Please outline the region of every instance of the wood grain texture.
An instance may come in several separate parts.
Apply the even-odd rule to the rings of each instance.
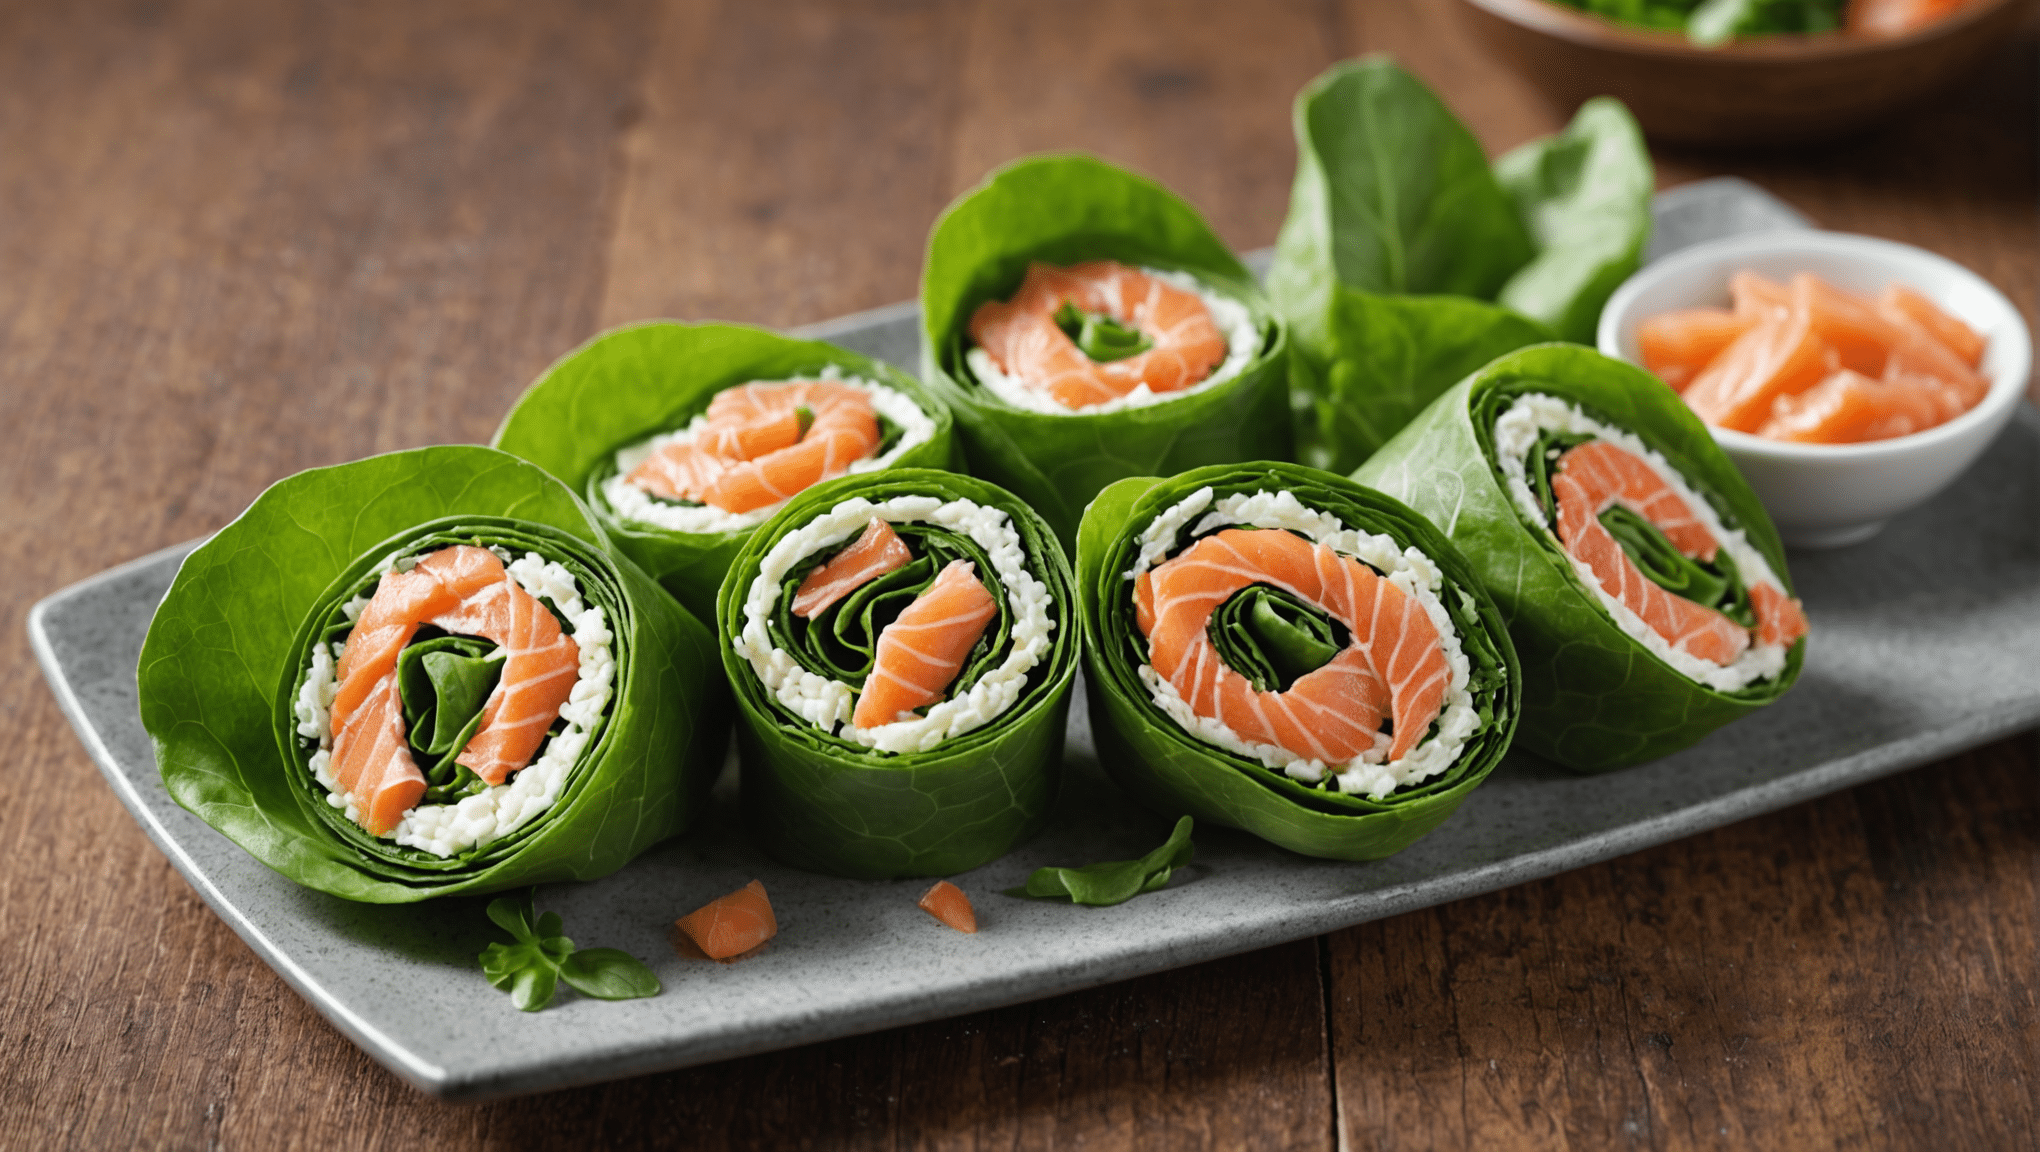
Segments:
[[[595,5],[479,0],[437,4],[109,0],[63,6],[0,5],[0,426],[17,432],[0,505],[0,737],[13,752],[0,852],[0,1147],[332,1148],[763,1147],[1289,1147],[1834,1145],[2031,1146],[2040,1118],[2040,803],[2030,736],[1854,792],[1541,883],[1331,936],[1050,1001],[632,1081],[483,1106],[442,1105],[405,1088],[325,1024],[202,905],[104,788],[36,675],[20,627],[28,603],[65,582],[224,523],[275,477],[376,451],[483,436],[538,369],[603,325],[660,313],[795,324],[912,296],[932,216],[991,166],[1031,149],[1088,148],[1144,169],[1187,195],[1241,248],[1271,243],[1288,200],[1292,93],[1333,58],[1388,49],[1443,91],[1494,152],[1554,127],[1565,113],[1480,55],[1437,0],[1225,3],[629,2]],[[2034,44],[2015,42],[1967,87],[1866,139],[1784,154],[1659,153],[1661,183],[1731,171],[1763,181],[1827,224],[1922,242],[1984,271],[2029,312],[2035,307]]]
[[[928,223],[947,200],[943,160],[970,6],[931,1],[777,4],[767,13],[747,5],[677,0],[669,5],[641,99],[642,117],[627,139],[627,182],[618,226],[609,244],[609,276],[601,310],[603,326],[652,317],[735,320],[786,327],[886,304],[915,295]]]
[[[2030,1148],[2040,1127],[2040,764],[2030,735],[1880,783],[1570,874],[1328,936],[1333,1048],[1347,1147],[1922,1147]]]

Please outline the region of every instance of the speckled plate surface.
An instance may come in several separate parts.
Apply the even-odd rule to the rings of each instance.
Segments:
[[[1739,820],[1951,754],[2040,722],[2040,414],[2026,407],[1984,458],[1950,490],[1857,548],[1790,558],[1814,631],[1802,680],[1781,702],[1674,757],[1605,777],[1581,778],[1528,757],[1510,757],[1442,828],[1397,857],[1367,865],[1305,860],[1225,829],[1198,829],[1198,860],[1164,891],[1103,911],[1000,896],[1037,866],[1129,857],[1160,843],[1167,824],[1131,805],[1098,768],[1080,690],[1069,722],[1069,781],[1050,830],[1011,856],[956,879],[978,905],[982,932],[968,937],[942,928],[913,905],[926,882],[853,882],[775,866],[747,843],[738,827],[733,772],[726,773],[706,825],[597,883],[541,889],[540,908],[560,911],[579,945],[625,948],[652,964],[666,988],[654,999],[608,1004],[567,993],[541,1014],[521,1014],[482,979],[475,957],[493,936],[477,899],[402,908],[356,905],[299,887],[261,865],[167,797],[138,716],[134,670],[147,624],[189,544],[124,565],[48,597],[30,612],[30,636],[55,694],[115,792],[204,899],[265,960],[363,1050],[423,1090],[446,1097],[482,1098],[540,1091],[722,1059],[1034,999],[1258,948],[1527,881]],[[729,967],[679,957],[668,936],[674,918],[756,877],[768,887],[783,930],[761,955]],[[1687,187],[1659,199],[1662,242],[1802,223],[1749,185],[1734,181]],[[907,304],[818,326],[812,333],[912,366],[916,311]]]

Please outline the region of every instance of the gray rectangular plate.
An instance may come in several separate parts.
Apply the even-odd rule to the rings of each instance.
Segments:
[[[538,1091],[707,1062],[1040,998],[1280,943],[1542,877],[1765,812],[1961,751],[2040,721],[2040,414],[2025,408],[1987,455],[1949,491],[1857,548],[1791,558],[1814,631],[1802,680],[1781,702],[1678,755],[1612,776],[1580,778],[1528,757],[1510,757],[1441,829],[1397,857],[1366,865],[1307,860],[1229,830],[1199,828],[1197,861],[1163,891],[1105,911],[1003,897],[1036,866],[1131,857],[1159,843],[1167,824],[1131,805],[1100,773],[1080,690],[1070,720],[1067,784],[1050,830],[1007,858],[955,879],[977,903],[982,931],[970,937],[943,928],[914,906],[925,882],[855,882],[799,873],[765,859],[738,830],[733,772],[725,774],[706,825],[602,881],[541,891],[580,945],[620,947],[650,961],[666,988],[657,998],[609,1004],[568,994],[543,1013],[521,1014],[481,977],[475,957],[492,936],[477,899],[406,908],[357,905],[302,888],[257,863],[166,796],[139,720],[134,671],[147,624],[189,544],[121,566],[47,598],[30,613],[30,635],[54,692],[107,780],[147,832],[225,922],[346,1035],[399,1075],[432,1094],[471,1099]],[[673,919],[756,877],[765,882],[782,930],[761,955],[727,966],[680,958],[669,939]],[[1660,241],[1800,223],[1748,184],[1711,182],[1660,198]],[[909,304],[824,325],[812,331],[912,366],[915,311]]]

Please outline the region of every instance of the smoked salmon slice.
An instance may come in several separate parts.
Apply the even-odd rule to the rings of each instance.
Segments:
[[[1945,420],[1942,392],[1933,382],[1908,379],[1878,380],[1844,369],[1803,393],[1778,398],[1768,421],[1759,430],[1760,435],[1777,440],[1814,443],[1853,443],[1905,435],[1937,425]]]
[[[1918,292],[1904,285],[1892,283],[1878,301],[1887,314],[1894,312],[1905,315],[1928,331],[1938,340],[1960,356],[1971,369],[1979,368],[1986,345],[1984,338],[1961,321],[1947,314]]]
[[[1809,317],[1802,311],[1792,309],[1762,318],[1697,375],[1682,394],[1689,406],[1707,422],[1738,431],[1755,432],[1768,417],[1777,396],[1806,390],[1830,374],[1835,367],[1830,350],[1813,331]]]
[[[335,780],[354,800],[361,825],[374,836],[387,835],[423,794],[427,783],[409,753],[396,683],[396,657],[422,624],[431,624],[449,633],[490,638],[506,653],[501,677],[485,702],[480,726],[455,760],[492,786],[529,763],[578,679],[579,649],[546,607],[517,584],[494,553],[484,548],[457,544],[423,556],[408,572],[386,572],[346,639],[337,675],[339,682],[330,712]]]
[[[810,573],[797,588],[792,608],[794,615],[811,619],[871,580],[906,565],[913,559],[912,553],[886,520],[875,516],[860,536],[850,546]]]
[[[961,932],[974,934],[978,931],[974,909],[967,895],[947,880],[937,882],[922,895],[917,905],[943,924]]]
[[[1595,440],[1570,448],[1559,458],[1550,482],[1557,509],[1557,534],[1567,553],[1586,564],[1601,588],[1635,614],[1673,648],[1724,667],[1733,663],[1751,644],[1750,631],[1717,610],[1669,592],[1644,576],[1598,518],[1618,503],[1652,523],[1684,556],[1705,561],[1717,555],[1718,543],[1681,497],[1642,459],[1611,441]],[[1760,642],[1790,644],[1806,632],[1806,624],[1800,604],[1766,582],[1750,588]]]
[[[677,928],[709,959],[727,961],[760,946],[777,935],[778,927],[766,890],[760,881],[754,879],[742,888],[716,899],[676,921]]]
[[[895,722],[905,714],[941,699],[998,609],[989,592],[975,576],[973,563],[959,559],[947,564],[934,581],[879,634],[871,669],[851,718],[854,726],[863,730]]]
[[[1980,403],[1990,386],[1976,371],[1987,345],[1983,337],[1909,287],[1893,283],[1875,301],[1844,290],[1808,273],[1798,273],[1786,286],[1744,270],[1729,280],[1734,310],[1692,309],[1648,317],[1636,329],[1644,365],[1682,393],[1689,407],[1711,425],[1778,439],[1825,443],[1851,443],[1911,434],[1950,420]],[[1710,351],[1738,322],[1744,326],[1726,345]]]
[[[1173,685],[1195,714],[1217,720],[1247,741],[1277,746],[1298,757],[1339,764],[1378,747],[1382,719],[1392,720],[1385,759],[1395,762],[1422,741],[1442,708],[1452,677],[1437,629],[1420,604],[1361,562],[1282,530],[1227,529],[1203,538],[1135,581],[1136,619],[1149,639],[1151,667]],[[1285,692],[1263,692],[1224,662],[1208,632],[1210,614],[1235,593],[1256,583],[1278,588],[1316,606],[1345,625],[1352,639],[1331,661],[1295,679]]]
[[[626,481],[664,499],[696,501],[732,513],[750,512],[777,503],[821,481],[844,474],[851,464],[868,456],[881,444],[881,432],[868,395],[861,389],[831,380],[777,383],[754,382],[723,390],[710,401],[704,424],[688,442],[668,444],[644,460],[626,477]]]
[[[1116,261],[1103,260],[1062,267],[1037,262],[1030,265],[1021,285],[1009,301],[987,301],[975,311],[968,326],[972,337],[1004,372],[1072,409],[1108,402],[1144,386],[1158,394],[1182,390],[1205,380],[1225,359],[1229,347],[1199,295]],[[1057,324],[1055,316],[1065,303],[1139,330],[1153,343],[1147,350],[1120,360],[1093,362]]]
[[[1637,334],[1640,354],[1645,367],[1676,391],[1681,391],[1710,363],[1755,323],[1754,317],[1735,311],[1718,308],[1695,308],[1664,313],[1647,318],[1639,325]]]

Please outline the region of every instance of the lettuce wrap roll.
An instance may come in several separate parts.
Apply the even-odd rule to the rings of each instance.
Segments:
[[[611,540],[703,621],[711,621],[721,580],[741,546],[792,494],[822,479],[896,466],[951,467],[960,460],[947,410],[914,379],[887,365],[824,342],[800,340],[750,326],[652,321],[603,332],[557,361],[527,390],[497,432],[494,445],[548,469],[586,499]]]
[[[1046,818],[1059,778],[1068,696],[1080,649],[1068,564],[1044,521],[1016,497],[986,482],[934,470],[894,469],[826,482],[796,497],[745,545],[718,599],[722,659],[738,701],[743,810],[754,835],[778,858],[805,869],[861,878],[948,875],[991,861],[1033,833]]]
[[[1705,427],[1674,392],[1643,370],[1574,345],[1543,345],[1507,355],[1453,387],[1363,466],[1355,478],[1397,497],[1445,526],[1507,618],[1527,675],[1520,740],[1524,747],[1586,773],[1620,768],[1680,750],[1721,725],[1775,700],[1791,686],[1802,664],[1806,621],[1792,590],[1782,545],[1762,505]]]
[[[1024,159],[999,170],[947,208],[931,233],[922,287],[924,377],[955,412],[972,470],[1015,492],[1044,517],[1068,551],[1085,504],[1106,485],[1126,476],[1172,473],[1205,464],[1289,455],[1286,336],[1247,271],[1192,207],[1153,182],[1088,156],[1055,155]]]
[[[1429,522],[1397,501],[1338,476],[1295,464],[1265,462],[1202,468],[1168,479],[1126,479],[1103,491],[1084,516],[1077,549],[1091,719],[1102,763],[1121,785],[1155,810],[1238,827],[1303,855],[1352,860],[1376,859],[1399,851],[1446,819],[1501,759],[1515,726],[1520,694],[1518,665],[1500,614],[1461,555]]]
[[[1298,419],[1298,459],[1339,472],[1349,472],[1450,385],[1502,353],[1555,337],[1591,345],[1599,313],[1608,296],[1638,265],[1650,229],[1653,170],[1639,130],[1624,105],[1608,97],[1587,101],[1564,132],[1523,145],[1489,164],[1478,140],[1424,84],[1383,56],[1337,64],[1298,93],[1292,117],[1299,155],[1290,211],[1279,234],[1267,289],[1297,351],[1291,382]]]
[[[605,875],[683,827],[700,811],[727,744],[727,694],[714,663],[712,634],[631,563],[608,553],[599,529],[571,492],[537,467],[485,447],[443,447],[406,451],[298,474],[272,485],[247,511],[187,557],[149,627],[138,670],[141,710],[169,794],[258,859],[298,883],[355,901],[397,903]]]

